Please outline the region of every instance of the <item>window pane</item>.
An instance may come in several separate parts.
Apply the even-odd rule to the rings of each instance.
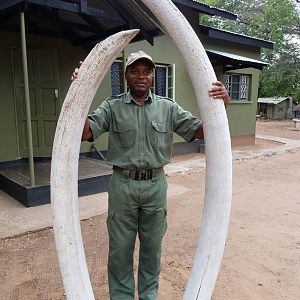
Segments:
[[[171,64],[173,65],[169,65],[167,69],[168,79],[167,92],[167,96],[175,101],[175,64]]]
[[[225,86],[227,90],[229,93],[230,96],[231,94],[231,75],[226,75],[226,82]]]
[[[234,101],[249,100],[248,97],[249,80],[249,76],[245,75],[233,74],[227,74],[226,77],[226,89],[228,90],[231,100]]]
[[[165,67],[156,67],[155,72],[155,89],[156,89],[155,93],[160,96],[166,96],[166,79],[167,71]]]
[[[232,83],[238,83],[239,85],[240,80],[240,76],[238,75],[232,75]]]
[[[239,91],[239,83],[233,83],[231,89],[233,94],[234,93],[238,93]]]
[[[239,93],[237,92],[232,92],[231,95],[231,99],[234,101],[238,101],[239,99]]]
[[[248,98],[248,76],[241,76],[241,81],[240,94],[240,98],[244,100],[247,100]]]
[[[123,76],[122,67],[122,63],[120,62],[114,62],[111,67],[111,81],[112,95],[117,95],[122,93],[123,91],[123,79],[122,81]]]

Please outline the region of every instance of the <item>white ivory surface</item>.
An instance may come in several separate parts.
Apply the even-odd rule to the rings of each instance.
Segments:
[[[118,33],[97,44],[84,61],[79,71],[78,77],[71,85],[63,104],[56,129],[53,148],[51,168],[51,202],[53,218],[53,226],[56,246],[62,277],[67,299],[73,300],[77,299],[84,300],[90,300],[94,299],[86,262],[82,240],[79,217],[78,198],[78,162],[82,131],[91,103],[98,88],[102,80],[112,63],[122,51],[123,49],[140,30],[131,30]]]
[[[214,100],[209,98],[208,92],[216,78],[213,68],[199,39],[193,29],[185,18],[173,3],[169,0],[141,0],[152,12],[162,25],[166,31],[171,37],[179,50],[184,60],[194,88],[204,127],[206,154],[206,171],[205,200],[201,227],[196,251],[191,272],[184,296],[184,300],[206,299],[210,299],[213,291],[220,266],[222,258],[227,234],[230,215],[232,191],[232,163],[231,144],[228,123],[226,113],[223,102]]]

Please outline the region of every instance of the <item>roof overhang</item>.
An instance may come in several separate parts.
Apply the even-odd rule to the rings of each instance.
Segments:
[[[116,0],[112,1],[98,0],[79,0],[75,2],[70,0],[5,0],[0,2],[0,22],[1,30],[14,31],[19,31],[19,11],[25,11],[26,15],[26,27],[28,33],[68,39],[73,41],[74,45],[81,45],[87,48],[91,48],[95,43],[118,31],[136,28],[140,28],[140,34],[136,37],[134,41],[145,39],[153,46],[153,38],[158,35],[162,34],[162,32],[155,22],[151,18],[147,18],[141,10],[137,10],[133,16],[128,11],[126,1]]]
[[[89,49],[96,43],[110,35],[119,31],[135,28],[140,28],[140,33],[133,41],[146,40],[153,45],[155,36],[163,35],[163,32],[157,22],[151,16],[150,12],[140,0],[76,0],[0,0],[0,22],[1,30],[12,31],[19,31],[19,11],[25,11],[26,15],[26,28],[28,33],[54,37],[65,38],[73,41],[73,45],[80,45]],[[175,0],[173,1],[180,9],[185,8],[191,9],[200,13],[219,16],[231,19],[236,19],[236,15],[197,2],[193,0]]]
[[[268,63],[262,61],[247,57],[230,53],[217,50],[207,49],[206,50],[206,51],[213,65],[223,65],[223,70],[226,71],[245,68],[253,68],[261,70],[263,67],[268,65]]]
[[[271,98],[258,98],[257,102],[260,103],[271,105],[276,105],[284,101],[289,100],[290,100],[289,97],[275,97]]]
[[[250,46],[254,46],[255,47],[273,49],[273,47],[274,43],[269,41],[264,40],[251,37],[244,35],[238,34],[228,31],[226,31],[206,26],[200,25],[200,32],[206,35],[211,38],[223,40],[230,42],[233,42]]]

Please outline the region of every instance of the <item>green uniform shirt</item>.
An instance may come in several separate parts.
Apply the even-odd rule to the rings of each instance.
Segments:
[[[189,142],[192,140],[201,122],[189,112],[185,111],[175,102],[171,99],[155,95],[150,92],[143,106],[134,101],[129,91],[129,93],[111,97],[104,101],[98,109],[89,116],[90,125],[94,140],[105,132],[109,132],[107,163],[116,166],[127,169],[140,169],[144,170],[161,167],[170,162],[171,156],[171,149],[173,137],[173,132],[175,132]]]

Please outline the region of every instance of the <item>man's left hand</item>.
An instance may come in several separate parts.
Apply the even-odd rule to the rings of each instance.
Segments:
[[[228,92],[222,82],[218,81],[212,83],[212,87],[209,91],[209,96],[214,98],[215,99],[222,99],[224,103],[225,107],[227,107],[230,102],[230,98]]]

